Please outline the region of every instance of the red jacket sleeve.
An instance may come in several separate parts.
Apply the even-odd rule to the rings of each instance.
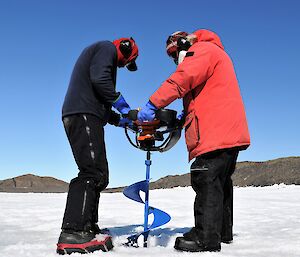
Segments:
[[[181,64],[179,64],[175,72],[164,82],[162,84],[150,98],[150,101],[158,108],[162,108],[168,105],[175,100],[179,98],[183,98],[186,94],[207,80],[213,73],[216,63],[214,56],[214,47],[218,47],[210,43],[204,42],[200,42],[193,45],[189,50],[186,56]]]

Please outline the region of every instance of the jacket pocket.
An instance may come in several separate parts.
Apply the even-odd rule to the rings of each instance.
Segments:
[[[200,135],[199,130],[198,121],[197,117],[194,112],[192,112],[187,115],[184,126],[185,128],[185,138],[187,146],[188,151],[191,151],[196,147],[200,140]]]

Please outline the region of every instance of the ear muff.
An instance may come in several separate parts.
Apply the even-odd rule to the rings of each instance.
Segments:
[[[126,59],[130,57],[132,53],[132,46],[130,41],[128,40],[122,40],[120,43],[119,50],[120,48],[120,51],[122,54]]]
[[[179,39],[178,37],[177,44],[177,50],[178,52],[183,51],[188,51],[188,50],[191,46],[191,44],[187,39],[186,37],[180,37]]]

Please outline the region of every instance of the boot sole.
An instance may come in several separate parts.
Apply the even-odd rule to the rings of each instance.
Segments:
[[[222,240],[221,242],[225,244],[232,244],[233,242],[233,240]]]
[[[212,248],[204,248],[198,247],[194,244],[189,246],[181,241],[181,240],[177,238],[175,242],[174,248],[179,251],[190,252],[218,252],[222,249],[220,247]]]
[[[90,253],[98,250],[102,250],[103,252],[107,252],[111,250],[113,248],[113,244],[111,238],[112,237],[109,237],[102,241],[97,241],[97,240],[83,244],[57,244],[57,248],[56,252],[61,255],[75,253],[82,253],[80,254]]]
[[[182,247],[174,246],[174,247],[177,251],[188,252],[220,252],[221,249],[193,249]]]

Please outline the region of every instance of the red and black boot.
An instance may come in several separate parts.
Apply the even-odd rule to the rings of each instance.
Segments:
[[[85,253],[89,253],[97,250],[101,250],[107,252],[113,248],[112,237],[104,231],[100,229],[96,223],[98,219],[97,215],[99,198],[100,194],[97,183],[92,179],[85,179],[75,178],[70,183],[65,212],[62,227],[62,231],[59,237],[57,245],[57,254]]]
[[[65,254],[69,254],[77,252],[78,253],[83,253],[81,254],[93,252],[97,250],[101,250],[105,252],[109,251],[113,248],[112,239],[110,235],[106,234],[96,234],[91,231],[79,231],[63,230],[60,235],[57,245],[57,253],[62,255]]]

